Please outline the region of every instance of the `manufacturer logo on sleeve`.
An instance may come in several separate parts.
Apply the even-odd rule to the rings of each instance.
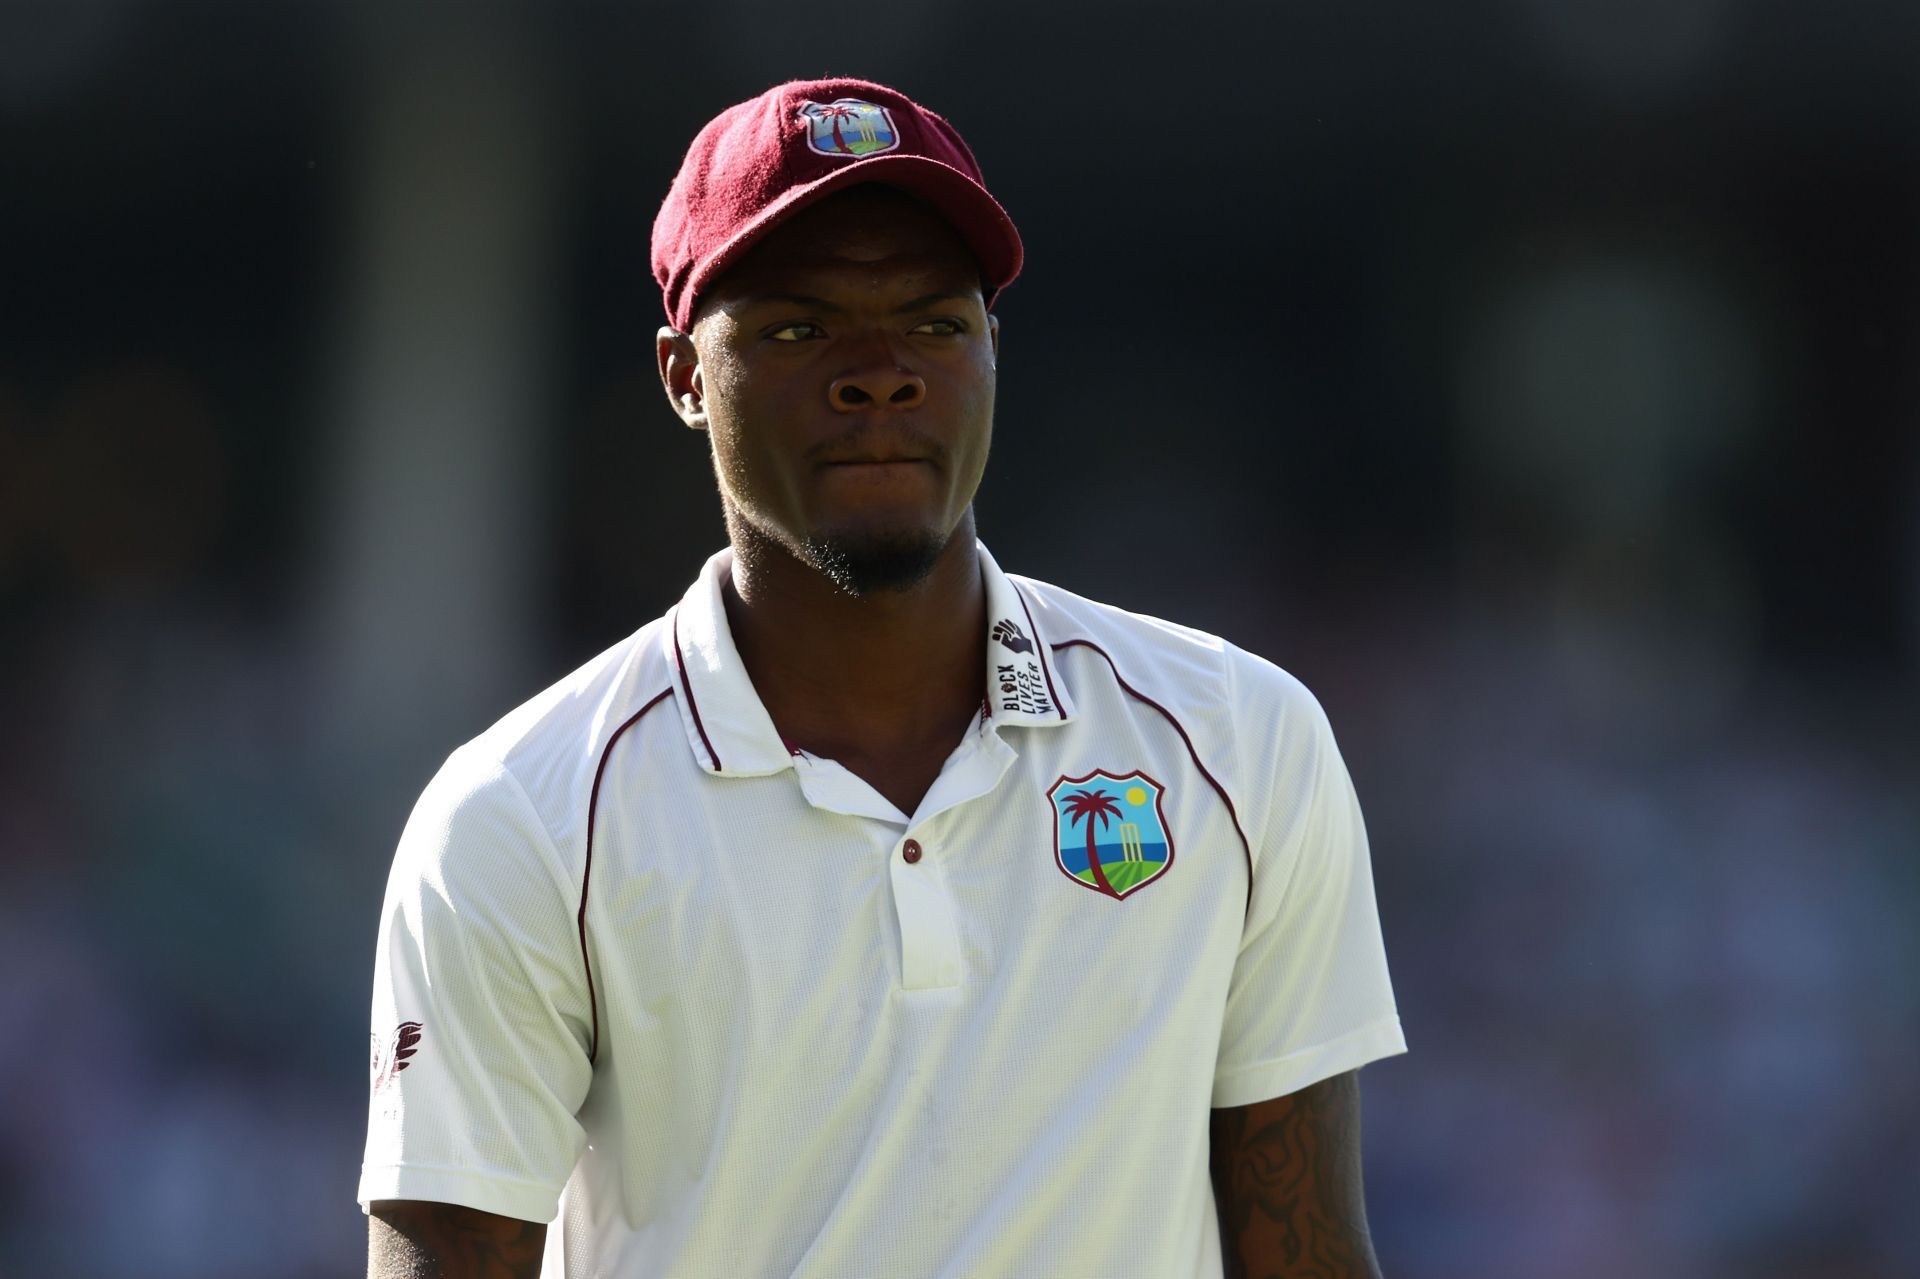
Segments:
[[[1165,788],[1139,770],[1121,774],[1098,770],[1080,777],[1060,777],[1047,793],[1054,815],[1054,851],[1058,867],[1073,883],[1117,899],[1123,898],[1165,875],[1175,856],[1162,805]]]
[[[378,1035],[374,1036],[371,1070],[373,1090],[378,1091],[389,1084],[410,1065],[422,1038],[422,1023],[415,1021],[406,1021],[399,1024],[393,1033],[384,1039]]]
[[[817,154],[840,159],[855,159],[892,150],[899,146],[899,137],[890,113],[885,107],[855,99],[843,98],[828,104],[807,101],[800,109],[800,117],[809,124],[808,147]]]

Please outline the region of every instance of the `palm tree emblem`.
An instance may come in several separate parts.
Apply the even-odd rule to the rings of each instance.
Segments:
[[[850,107],[835,104],[819,107],[818,117],[830,125],[835,151],[852,155],[852,149],[847,143],[841,128],[842,121],[852,122],[857,115]]]
[[[1079,777],[1060,776],[1045,794],[1053,813],[1052,855],[1058,870],[1075,884],[1116,900],[1127,898],[1143,886],[1158,881],[1174,863],[1174,842],[1161,800],[1167,788],[1140,769],[1120,773],[1098,768]],[[1083,869],[1071,864],[1079,852],[1074,835],[1075,826],[1084,826],[1086,863]]]
[[[827,103],[806,101],[798,113],[808,124],[807,146],[815,154],[839,158],[858,158],[898,148],[900,140],[891,115],[886,108],[877,104],[849,98]]]
[[[1089,869],[1099,890],[1111,896],[1118,896],[1105,875],[1097,853],[1096,818],[1100,827],[1108,825],[1111,818],[1120,815],[1120,810],[1113,798],[1103,790],[1083,790],[1071,791],[1061,806],[1071,825],[1077,825],[1084,821],[1086,826],[1087,856]]]

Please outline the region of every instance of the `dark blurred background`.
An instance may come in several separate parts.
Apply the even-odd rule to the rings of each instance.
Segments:
[[[358,1174],[374,925],[391,848],[417,792],[454,744],[664,609],[723,538],[702,441],[671,418],[654,374],[648,227],[689,137],[715,111],[786,77],[850,73],[895,83],[959,125],[1027,238],[1029,273],[1006,295],[998,444],[979,507],[983,536],[1008,568],[1218,632],[1294,670],[1328,705],[1368,813],[1384,923],[1412,1053],[1366,1071],[1370,1203],[1383,1264],[1399,1278],[1914,1276],[1920,1255],[1920,8],[1888,0],[1465,0],[1361,5],[904,3],[865,11],[719,0],[679,8],[593,0],[521,6],[0,0],[0,1273],[49,1279],[352,1276],[363,1263]]]

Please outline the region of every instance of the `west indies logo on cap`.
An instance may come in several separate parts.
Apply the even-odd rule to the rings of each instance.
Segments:
[[[899,146],[899,136],[890,113],[885,107],[852,98],[842,98],[826,105],[807,100],[802,106],[799,113],[809,124],[808,146],[815,153],[838,159],[854,159],[895,149]]]
[[[1054,851],[1058,868],[1074,883],[1119,900],[1162,877],[1175,857],[1161,802],[1166,788],[1137,769],[1123,774],[1100,770],[1078,777],[1060,777],[1047,793],[1055,817]]]

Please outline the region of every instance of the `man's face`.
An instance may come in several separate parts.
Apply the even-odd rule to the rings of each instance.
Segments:
[[[707,428],[728,513],[856,594],[907,587],[926,575],[967,514],[987,459],[994,401],[997,323],[985,313],[977,264],[946,221],[914,200],[882,187],[855,187],[797,215],[758,244],[706,292],[693,329],[693,413],[667,365],[669,337],[662,334],[662,363],[670,395],[690,425]]]

